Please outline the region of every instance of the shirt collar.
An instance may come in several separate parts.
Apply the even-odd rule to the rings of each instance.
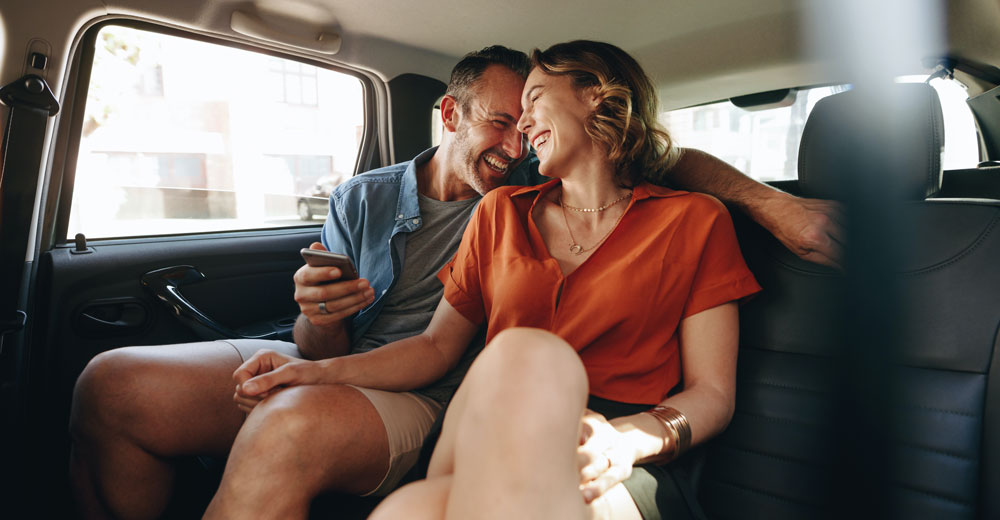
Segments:
[[[413,159],[407,166],[402,176],[396,210],[395,221],[401,221],[411,219],[419,219],[420,215],[418,195],[417,170],[419,166],[429,161],[437,151],[438,147],[436,146],[422,152]]]

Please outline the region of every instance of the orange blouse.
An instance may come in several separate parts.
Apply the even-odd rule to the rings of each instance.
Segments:
[[[543,328],[563,338],[578,351],[587,371],[592,395],[622,402],[645,404],[658,404],[680,380],[678,323],[688,316],[758,292],[760,288],[743,261],[729,214],[721,203],[712,197],[643,184],[636,187],[620,224],[597,250],[570,274],[564,277],[556,259],[552,258],[531,216],[533,206],[560,182],[556,179],[537,187],[502,187],[487,194],[473,215],[455,257],[439,273],[448,303],[476,325],[488,319],[487,341],[506,328],[517,326]]]

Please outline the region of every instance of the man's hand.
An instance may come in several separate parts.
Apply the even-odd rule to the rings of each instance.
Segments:
[[[845,241],[842,229],[844,218],[840,205],[832,201],[796,197],[785,193],[777,192],[775,196],[762,205],[761,223],[783,244],[795,254],[808,261],[842,269],[842,245]]]
[[[299,305],[301,313],[316,327],[327,328],[354,314],[372,302],[374,298],[374,292],[366,279],[338,281],[342,275],[340,269],[333,267],[313,267],[305,264],[294,275],[295,290],[294,299]],[[310,249],[325,250],[322,244],[315,242],[310,245]]]
[[[234,400],[241,410],[248,413],[262,400],[283,388],[306,384],[316,384],[321,381],[322,369],[319,363],[295,358],[269,350],[259,350],[233,373],[233,379],[236,384]]]
[[[578,449],[578,462],[581,480],[580,488],[586,503],[590,503],[602,495],[617,484],[627,479],[631,474],[635,458],[635,451],[624,443],[620,432],[609,423],[604,416],[588,410],[582,419],[580,445]]]

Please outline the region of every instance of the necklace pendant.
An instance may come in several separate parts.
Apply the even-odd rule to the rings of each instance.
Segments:
[[[569,246],[569,251],[574,254],[579,255],[583,253],[583,247],[578,244],[574,243]]]

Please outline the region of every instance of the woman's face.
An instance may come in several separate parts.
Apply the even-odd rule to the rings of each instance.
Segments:
[[[570,76],[546,74],[536,66],[531,72],[527,79],[521,100],[523,112],[518,122],[518,130],[526,134],[539,159],[539,172],[546,176],[562,177],[571,169],[574,161],[591,160],[589,153],[596,145],[585,131],[586,121],[597,106],[599,101],[590,89],[579,90],[572,86]]]

